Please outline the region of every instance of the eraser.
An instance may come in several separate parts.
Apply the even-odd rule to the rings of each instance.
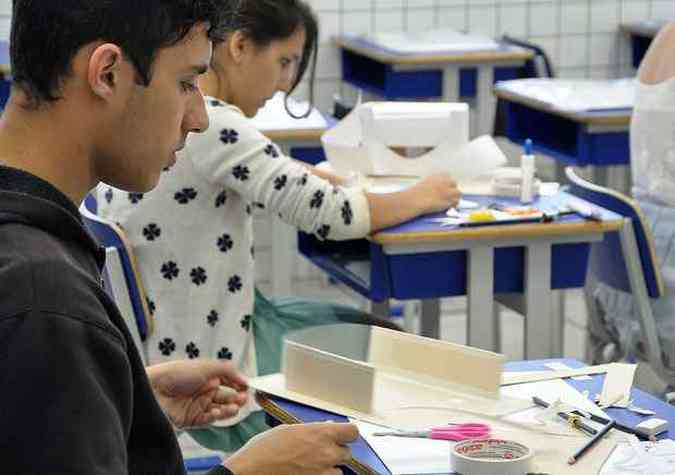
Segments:
[[[659,434],[668,430],[668,421],[666,420],[656,418],[652,418],[639,423],[634,428],[641,433],[646,435],[651,436]]]

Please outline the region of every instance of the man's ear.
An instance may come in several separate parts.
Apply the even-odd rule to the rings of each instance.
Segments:
[[[120,86],[120,82],[123,72],[125,59],[122,51],[119,46],[109,43],[105,43],[100,45],[94,49],[89,59],[87,74],[88,83],[93,93],[103,99],[107,99],[111,97]]]

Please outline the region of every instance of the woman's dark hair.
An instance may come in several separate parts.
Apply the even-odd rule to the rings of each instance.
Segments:
[[[148,86],[152,77],[152,66],[158,50],[179,43],[197,23],[210,23],[209,37],[215,41],[223,39],[225,32],[231,28],[227,23],[233,18],[233,0],[14,0],[10,45],[11,67],[14,85],[22,90],[28,97],[33,107],[58,100],[63,82],[71,72],[71,61],[83,46],[96,41],[110,42],[119,46],[137,70],[139,84]]]
[[[314,95],[314,83],[317,59],[318,27],[318,22],[310,6],[302,0],[239,0],[231,23],[234,30],[240,30],[248,36],[257,46],[264,47],[275,41],[289,38],[301,28],[305,30],[306,39],[302,56],[299,63],[296,76],[286,97],[286,110],[293,118],[300,118],[307,117],[310,113],[313,105]],[[289,95],[294,91],[302,80],[308,68],[310,69],[309,88],[309,107],[306,113],[297,116],[289,109],[287,100]]]

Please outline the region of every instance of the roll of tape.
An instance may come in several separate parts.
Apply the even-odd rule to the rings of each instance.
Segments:
[[[474,439],[457,443],[451,452],[452,468],[457,474],[464,475],[528,475],[531,471],[531,463],[534,453],[530,448],[518,442],[496,439]]]

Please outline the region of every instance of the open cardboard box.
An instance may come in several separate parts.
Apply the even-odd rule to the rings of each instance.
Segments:
[[[469,142],[469,110],[467,104],[461,103],[397,102],[371,102],[359,105],[338,124],[323,134],[321,141],[329,163],[337,174],[348,176],[354,172],[367,176],[397,176],[420,177],[444,173],[450,174],[457,182],[466,181],[485,174],[507,162],[506,158],[490,136],[483,136]],[[424,152],[413,157],[401,155],[400,149],[415,148]]]

